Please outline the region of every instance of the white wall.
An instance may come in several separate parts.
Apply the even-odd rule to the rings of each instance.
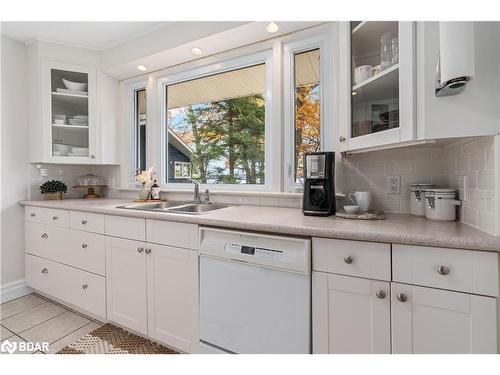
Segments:
[[[439,22],[417,22],[417,139],[430,139],[449,138],[451,133],[463,136],[476,136],[497,134],[499,125],[500,105],[499,93],[500,81],[499,69],[500,57],[498,22],[474,22],[475,74],[473,79],[467,85],[464,91],[458,95],[443,97],[436,97],[434,93],[437,60],[439,53]]]
[[[29,182],[28,133],[26,62],[26,50],[25,45],[2,35],[1,40],[1,177],[1,272],[2,299],[7,292],[12,292],[17,282],[22,283],[24,278],[24,209],[18,205],[18,201],[27,199]]]

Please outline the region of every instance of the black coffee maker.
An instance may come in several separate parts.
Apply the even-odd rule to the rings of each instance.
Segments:
[[[335,190],[334,181],[335,152],[315,152],[304,154],[304,174],[305,178],[304,182],[303,203],[302,211],[304,215],[313,216],[329,216],[335,214],[336,210]]]

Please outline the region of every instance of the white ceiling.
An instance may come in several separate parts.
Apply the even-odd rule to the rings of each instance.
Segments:
[[[77,47],[91,49],[101,51],[125,42],[164,27],[173,22],[2,22],[1,27],[2,33],[12,38],[22,42],[28,43],[35,40],[41,40],[61,43]]]

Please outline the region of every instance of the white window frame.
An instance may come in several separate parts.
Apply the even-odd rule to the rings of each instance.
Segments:
[[[124,99],[127,104],[127,117],[128,129],[127,133],[129,136],[130,143],[128,148],[130,151],[127,163],[130,167],[127,170],[126,180],[125,182],[128,187],[132,188],[136,188],[137,184],[134,179],[137,165],[136,166],[137,154],[137,145],[138,139],[136,131],[136,122],[135,124],[136,116],[136,92],[143,89],[146,89],[146,115],[148,116],[149,112],[149,108],[148,104],[150,91],[148,87],[148,80],[140,76],[140,80],[134,79],[125,83]],[[146,166],[148,166],[148,154],[149,144],[146,138]],[[149,121],[149,117],[147,117],[147,123],[151,122]],[[148,129],[146,134],[148,138]]]
[[[166,166],[168,162],[165,151],[168,146],[166,135],[166,128],[164,121],[167,112],[165,96],[167,86],[186,81],[260,64],[265,64],[266,79],[264,96],[265,98],[265,183],[260,185],[240,184],[202,184],[202,188],[209,188],[213,190],[254,191],[274,191],[280,188],[274,185],[272,178],[275,167],[272,161],[272,146],[274,141],[280,142],[280,140],[274,140],[272,134],[272,116],[273,106],[272,102],[273,80],[273,53],[272,48],[268,50],[217,62],[183,71],[169,75],[165,75],[157,78],[157,94],[159,113],[159,123],[161,128],[160,143],[161,158],[158,164],[161,167],[157,171],[160,179],[162,188],[172,190],[192,190],[192,183],[167,183]]]
[[[322,151],[329,151],[333,150],[333,113],[332,109],[333,105],[332,89],[333,65],[331,44],[333,40],[329,34],[322,34],[310,38],[293,41],[284,44],[283,57],[283,68],[284,72],[283,91],[283,120],[284,126],[283,159],[283,182],[284,192],[297,192],[302,190],[302,184],[294,182],[295,160],[295,105],[294,58],[295,54],[319,48],[320,52],[320,139]]]

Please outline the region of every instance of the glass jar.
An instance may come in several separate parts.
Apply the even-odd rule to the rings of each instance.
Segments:
[[[381,36],[381,44],[380,55],[381,59],[380,63],[382,71],[398,63],[399,61],[399,49],[398,36],[391,32],[387,32]]]

